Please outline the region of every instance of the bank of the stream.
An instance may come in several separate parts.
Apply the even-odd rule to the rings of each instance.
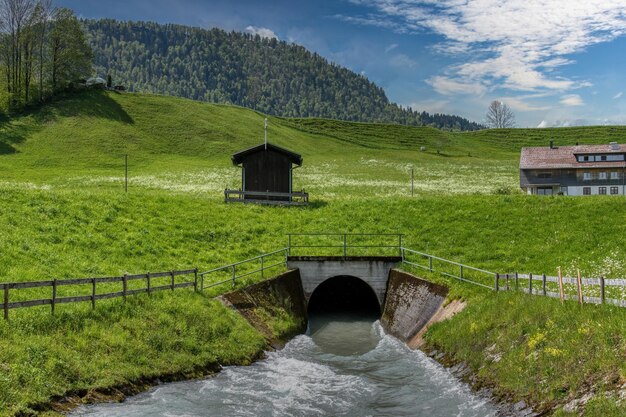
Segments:
[[[529,404],[536,412],[557,416],[572,416],[579,415],[605,417],[626,416],[626,309],[611,306],[581,305],[571,301],[562,304],[557,300],[521,294],[487,292],[481,295],[477,293],[467,302],[467,307],[453,318],[433,325],[426,334],[426,343],[421,349],[446,366],[453,367],[456,375],[472,385],[476,390],[486,389],[498,400],[524,407]]]

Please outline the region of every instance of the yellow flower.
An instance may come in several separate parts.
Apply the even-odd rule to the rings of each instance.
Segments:
[[[477,332],[478,328],[478,326],[476,322],[472,322],[470,325],[470,333],[472,333],[473,334]]]
[[[554,348],[548,347],[543,350],[546,354],[547,354],[553,357],[555,357],[562,356],[563,352],[564,351]]]
[[[530,349],[533,350],[545,340],[545,334],[543,333],[537,333],[529,338],[527,344]]]

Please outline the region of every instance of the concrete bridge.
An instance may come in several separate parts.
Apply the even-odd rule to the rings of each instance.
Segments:
[[[323,283],[327,283],[334,278],[354,277],[367,284],[376,297],[381,311],[384,305],[390,271],[403,261],[401,257],[378,256],[360,257],[311,256],[289,256],[286,263],[290,269],[299,269],[305,298],[308,303],[314,293]]]

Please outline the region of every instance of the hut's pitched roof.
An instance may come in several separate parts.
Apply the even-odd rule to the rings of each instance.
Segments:
[[[233,164],[237,165],[241,164],[246,157],[252,154],[265,151],[266,150],[266,146],[264,143],[253,147],[233,154],[232,159]],[[296,153],[281,147],[268,143],[267,142],[267,150],[271,150],[283,154],[288,157],[291,162],[296,165],[301,166],[302,164],[302,156]]]

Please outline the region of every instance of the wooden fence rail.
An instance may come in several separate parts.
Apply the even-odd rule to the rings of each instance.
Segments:
[[[9,320],[9,310],[46,305],[51,306],[51,313],[55,314],[56,304],[62,304],[84,302],[90,302],[94,310],[96,306],[96,301],[121,297],[125,299],[129,296],[142,293],[150,293],[159,291],[193,287],[197,291],[198,289],[198,268],[193,269],[129,275],[110,277],[104,277],[39,281],[15,283],[0,283],[3,292],[2,305],[5,320]],[[51,287],[51,297],[20,301],[11,301],[11,290],[42,288]],[[58,297],[58,287],[71,285],[89,286],[91,290],[90,295]],[[97,284],[103,284],[122,283],[122,291],[97,294]],[[128,289],[128,281],[146,280],[146,288]],[[153,286],[153,279],[169,277],[170,279],[167,285]],[[176,276],[194,275],[194,281],[176,282]]]
[[[500,274],[500,280],[505,280],[506,284],[501,290],[507,291],[521,291],[528,294],[557,298],[562,298],[566,300],[576,300],[582,303],[601,304],[610,304],[622,307],[626,307],[626,299],[608,297],[607,294],[611,289],[618,288],[622,289],[626,288],[626,279],[608,279],[603,277],[595,278],[580,278],[562,277],[560,281],[558,276],[548,276],[544,274],[530,274],[511,273],[507,274]],[[561,293],[560,291],[550,291],[548,288],[548,282],[559,286],[559,281],[564,285],[569,285],[575,288],[576,294]],[[598,294],[596,295],[589,295],[590,291]]]

